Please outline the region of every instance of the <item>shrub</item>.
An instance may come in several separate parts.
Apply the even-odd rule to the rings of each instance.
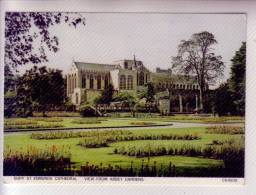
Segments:
[[[89,119],[76,119],[72,121],[72,123],[77,124],[100,124],[102,121],[106,121],[106,119],[91,118]]]
[[[144,126],[153,125],[156,123],[150,122],[138,121],[136,122],[132,122],[129,124],[133,125],[136,125],[141,126],[139,125]]]
[[[228,134],[232,135],[235,134],[244,134],[244,127],[238,126],[214,126],[212,127],[207,127],[207,129],[206,133],[213,134]]]
[[[49,117],[78,117],[80,116],[79,112],[66,112],[62,111],[64,112],[60,111],[59,112],[55,111],[48,111],[50,112],[46,112],[46,115]],[[33,115],[35,117],[43,117],[43,115],[40,111],[40,113],[38,112],[34,112]]]
[[[92,106],[88,104],[84,104],[86,105],[82,105],[79,110],[81,115],[81,116],[86,117],[94,117],[101,116],[100,112],[98,111]]]
[[[4,176],[13,175],[11,176],[20,175],[25,175],[23,176],[30,175],[66,175],[66,169],[71,166],[70,157],[70,153],[69,148],[65,146],[57,147],[53,145],[49,147],[47,146],[43,149],[41,149],[31,146],[28,147],[26,152],[17,151],[13,151],[7,146],[4,152]]]
[[[62,118],[54,117],[50,117],[48,118],[39,118],[35,119],[38,121],[49,122],[61,122],[64,120]]]
[[[225,161],[229,162],[228,159],[233,155],[237,154],[237,157],[233,157],[239,162],[243,160],[238,156],[242,156],[242,153],[244,153],[244,147],[241,143],[229,141],[226,141],[225,144],[217,146],[205,146],[205,147],[190,145],[189,144],[177,145],[166,146],[164,145],[146,144],[144,147],[140,146],[131,146],[125,147],[123,146],[114,148],[114,153],[117,154],[140,157],[160,156],[167,155],[171,155],[194,156],[201,156],[207,158],[223,159]]]

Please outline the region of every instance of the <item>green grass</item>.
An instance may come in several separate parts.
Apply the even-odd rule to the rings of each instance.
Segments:
[[[109,147],[99,148],[85,148],[78,145],[81,138],[55,139],[57,140],[39,140],[31,139],[29,134],[24,134],[18,135],[12,134],[4,136],[4,141],[5,149],[7,145],[13,150],[21,150],[25,151],[29,145],[36,146],[34,147],[42,148],[53,145],[60,146],[64,145],[70,147],[71,153],[71,161],[74,162],[77,167],[86,163],[87,162],[98,165],[102,163],[105,165],[111,164],[112,166],[119,165],[123,167],[129,167],[132,160],[135,167],[141,166],[141,162],[143,159],[146,163],[149,159],[149,163],[151,164],[155,161],[157,161],[157,165],[163,164],[164,165],[169,165],[170,160],[176,167],[197,167],[220,166],[224,164],[222,160],[209,159],[197,157],[169,156],[150,157],[150,159],[146,158],[142,158],[130,157],[117,154],[114,154],[115,147],[120,146],[127,146],[131,145],[142,146],[148,143],[155,144],[162,144],[167,145],[174,144],[183,144],[187,142],[194,145],[203,145],[212,144],[213,140],[224,141],[229,139],[240,140],[244,140],[244,135],[236,134],[237,135],[219,134],[206,134],[206,127],[195,127],[197,128],[175,129],[171,128],[159,129],[154,129],[134,130],[134,134],[140,135],[145,134],[163,134],[170,133],[177,134],[192,133],[196,133],[202,138],[199,140],[186,141],[182,140],[150,140],[124,141],[110,144]]]
[[[48,117],[50,118],[43,118],[31,117],[26,119],[22,118],[17,118],[5,119],[5,126],[7,130],[9,126],[11,129],[18,128],[18,126],[23,127],[22,130],[23,128],[27,127],[20,123],[29,123],[29,124],[33,123],[33,127],[32,125],[27,125],[28,128],[32,127],[39,128],[50,128],[54,128],[57,124],[61,125],[62,128],[81,128],[85,127],[89,128],[94,127],[107,127],[128,126],[142,126],[149,125],[170,124],[164,121],[154,121],[154,123],[150,123],[143,121],[138,120],[135,118],[126,119],[106,118],[93,118],[71,117],[62,117],[54,118]],[[57,123],[55,122],[60,121]]]

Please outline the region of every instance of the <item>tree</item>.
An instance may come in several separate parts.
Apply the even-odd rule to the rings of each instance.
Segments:
[[[208,88],[208,86],[215,83],[217,78],[223,75],[224,68],[224,64],[221,56],[217,56],[211,51],[213,50],[212,46],[217,43],[216,39],[215,39],[214,35],[206,31],[201,32],[193,34],[189,40],[182,40],[178,47],[178,55],[172,58],[173,63],[172,68],[180,73],[188,75],[195,75],[199,86],[200,96],[200,102],[199,106],[200,110],[204,110],[204,98],[205,92]]]
[[[24,65],[30,63],[36,64],[48,61],[46,51],[47,50],[54,52],[58,52],[59,38],[55,35],[51,35],[49,30],[52,26],[64,23],[68,24],[70,26],[76,27],[80,24],[85,25],[85,18],[77,13],[53,12],[7,12],[5,16],[5,66],[7,66],[11,69],[16,69],[17,66]],[[35,50],[35,41],[37,45]]]
[[[232,99],[235,105],[236,109],[236,114],[240,115],[244,115],[245,113],[245,81],[246,61],[246,44],[247,43],[243,42],[241,47],[240,48],[235,54],[233,58],[231,59],[232,63],[231,70],[231,76],[229,80],[228,81],[229,87],[232,94]]]
[[[230,90],[229,86],[227,83],[223,83],[225,84],[221,84],[216,90],[215,88],[215,99],[214,104],[215,110],[218,114],[220,116],[231,114],[234,114],[235,112],[235,106],[232,100],[232,94]]]
[[[122,102],[131,109],[132,109],[136,102],[136,100],[134,96],[127,92],[123,92],[119,93],[115,98],[114,96],[114,101],[118,101]]]
[[[28,107],[30,111],[37,110],[42,111],[44,116],[47,110],[51,109],[55,109],[55,108],[64,104],[65,97],[64,80],[61,71],[56,69],[48,69],[44,66],[39,68],[35,66],[31,69],[26,71],[26,72],[19,80],[17,90],[18,106],[21,111],[22,115],[27,115],[22,110],[26,110]]]
[[[145,88],[144,89],[139,95],[139,97],[140,99],[145,98],[147,103],[152,102],[156,99],[154,97],[155,93],[155,89],[153,83],[149,82],[150,83],[147,83]]]

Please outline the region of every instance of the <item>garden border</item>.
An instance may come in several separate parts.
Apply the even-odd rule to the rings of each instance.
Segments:
[[[24,132],[41,131],[54,131],[71,130],[82,130],[89,129],[87,130],[94,129],[119,129],[123,128],[146,127],[157,127],[166,126],[170,126],[174,125],[171,123],[167,123],[169,124],[164,124],[146,125],[140,125],[126,126],[115,126],[97,127],[79,127],[61,128],[44,128],[26,129],[12,129],[8,130],[4,129],[4,133],[19,132]]]

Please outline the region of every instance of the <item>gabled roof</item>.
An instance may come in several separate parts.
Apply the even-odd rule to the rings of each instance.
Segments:
[[[119,66],[111,64],[102,64],[92,63],[78,62],[74,62],[74,63],[78,70],[80,70],[87,71],[85,70],[92,71],[96,71],[105,72],[118,68]]]

